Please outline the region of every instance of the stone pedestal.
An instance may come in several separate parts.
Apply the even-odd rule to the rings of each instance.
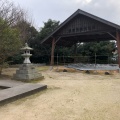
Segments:
[[[18,69],[14,75],[13,74],[13,79],[22,81],[26,81],[27,82],[28,81],[35,80],[39,79],[37,80],[45,78],[41,75],[42,74],[38,72],[35,68],[33,64],[23,64],[19,67],[19,71]]]

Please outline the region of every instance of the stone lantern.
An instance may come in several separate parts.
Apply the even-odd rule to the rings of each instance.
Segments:
[[[25,47],[21,48],[21,49],[23,52],[22,56],[24,57],[24,62],[23,63],[16,72],[13,76],[12,80],[13,79],[23,81],[29,81],[34,80],[38,79],[37,80],[45,78],[40,74],[42,73],[38,73],[40,72],[36,69],[35,68],[34,64],[31,63],[29,58],[31,58],[29,57],[33,55],[31,53],[30,55],[30,50],[34,50],[33,49],[29,47],[27,43],[25,43]]]
[[[25,47],[21,48],[21,49],[24,53],[22,55],[25,59],[24,60],[24,64],[30,64],[31,63],[29,58],[31,58],[29,57],[33,55],[31,53],[30,55],[30,50],[34,50],[33,49],[29,47],[27,43],[25,43]]]

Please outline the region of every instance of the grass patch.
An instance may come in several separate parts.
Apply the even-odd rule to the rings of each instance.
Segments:
[[[45,71],[49,69],[49,66],[41,66],[36,68],[40,71]]]
[[[77,72],[77,70],[72,68],[65,68],[64,66],[62,67],[57,67],[59,68],[55,67],[54,66],[53,71],[58,72],[68,72],[72,73]]]

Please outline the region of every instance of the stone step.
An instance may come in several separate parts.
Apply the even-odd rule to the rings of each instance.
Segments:
[[[36,84],[30,83],[26,83],[24,84],[10,88],[6,89],[0,91],[0,105],[4,105],[5,104],[16,100],[27,96],[30,95],[34,94],[34,93],[38,92],[47,88],[47,85]]]

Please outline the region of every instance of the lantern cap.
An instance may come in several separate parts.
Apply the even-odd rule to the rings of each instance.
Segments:
[[[25,47],[21,48],[21,50],[33,50],[33,48],[29,47],[27,43],[25,43]]]

